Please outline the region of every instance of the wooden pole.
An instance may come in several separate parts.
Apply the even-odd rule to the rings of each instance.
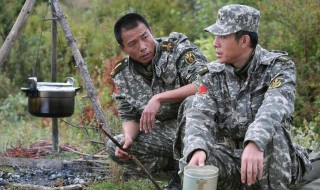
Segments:
[[[52,40],[51,59],[51,80],[52,82],[56,82],[57,80],[57,23],[55,10],[53,6],[51,4],[52,16],[51,22],[52,36]],[[55,152],[59,152],[59,133],[58,122],[58,118],[52,118],[52,151]]]
[[[36,0],[26,0],[24,5],[21,10],[17,19],[9,34],[1,47],[0,52],[0,68],[1,68],[10,52],[10,51],[16,40],[18,36],[25,24],[35,4]]]

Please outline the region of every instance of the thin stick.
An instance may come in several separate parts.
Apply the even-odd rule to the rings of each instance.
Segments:
[[[141,163],[132,153],[128,152],[128,150],[123,149],[123,148],[111,135],[107,133],[107,131],[102,128],[102,130],[107,137],[118,147],[122,150],[129,153],[130,155],[130,157],[134,162],[135,163],[139,166],[148,177],[152,183],[153,183],[157,190],[161,190],[160,186],[159,186],[151,175],[144,167]]]
[[[79,50],[76,42],[72,34],[69,26],[63,14],[59,4],[57,0],[52,0],[52,4],[56,12],[58,20],[61,25],[66,38],[76,62],[78,68],[83,78],[85,83],[88,96],[93,104],[93,108],[101,129],[106,136],[121,149],[123,150],[122,146],[108,133],[109,129],[108,126],[108,122],[105,116],[104,115],[102,107],[98,98],[88,70],[85,62]],[[136,157],[131,154],[131,156],[133,160],[137,165],[141,167],[141,168],[151,181],[153,183],[157,190],[161,190],[161,189],[154,179],[152,177],[146,170],[143,166],[136,158]]]

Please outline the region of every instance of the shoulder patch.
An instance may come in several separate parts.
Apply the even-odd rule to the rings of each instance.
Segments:
[[[281,86],[284,80],[282,77],[279,77],[275,78],[275,79],[271,81],[271,83],[269,87],[269,89],[272,89],[277,88]]]
[[[287,56],[283,56],[285,55],[279,57],[276,59],[282,62],[285,62],[289,60],[290,60],[292,59]]]
[[[128,64],[128,58],[124,58],[126,59],[123,59],[117,63],[113,70],[111,71],[110,75],[112,78],[120,71],[125,68]]]
[[[161,46],[160,46],[162,51],[167,51],[172,52],[173,51],[174,43],[170,41],[163,41],[162,43],[161,41]]]
[[[193,64],[196,60],[197,59],[195,55],[192,51],[188,51],[190,52],[185,53],[183,57],[184,61],[189,64]]]
[[[202,76],[203,75],[209,71],[208,67],[206,66],[204,66],[198,70],[197,73]]]

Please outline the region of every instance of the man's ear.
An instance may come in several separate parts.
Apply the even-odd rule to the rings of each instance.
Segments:
[[[248,47],[250,47],[251,40],[249,36],[250,35],[243,35],[241,38],[241,43],[242,47],[250,46]]]
[[[118,46],[124,54],[128,54],[127,53],[125,50],[125,49],[123,45],[118,44]]]

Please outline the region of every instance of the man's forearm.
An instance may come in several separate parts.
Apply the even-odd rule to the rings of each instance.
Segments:
[[[197,89],[195,85],[193,84],[188,84],[188,85],[181,87],[177,89],[168,91],[155,95],[159,102],[160,101],[162,103],[173,103],[182,101],[187,97],[191,95],[194,95],[197,91]]]
[[[138,135],[140,130],[139,129],[139,124],[134,121],[127,121],[122,124],[122,127],[124,138],[132,138],[130,139],[135,140]]]

